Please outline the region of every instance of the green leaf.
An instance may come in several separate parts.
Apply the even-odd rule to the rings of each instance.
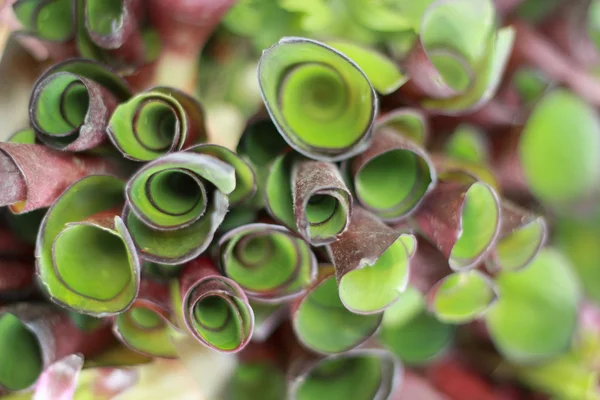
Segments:
[[[387,0],[375,2],[364,0],[347,0],[347,6],[351,11],[353,16],[359,23],[372,30],[384,32],[400,32],[410,30],[418,31],[420,22],[427,7],[435,0]]]
[[[400,367],[394,357],[386,351],[363,349],[352,351],[322,359],[311,366],[292,382],[291,397],[300,400],[316,400],[321,399],[340,400],[344,399],[363,400],[368,400],[376,398],[388,398],[394,387],[395,377]]]
[[[372,49],[360,46],[350,42],[340,41],[327,41],[326,44],[341,52],[356,63],[363,71],[377,92],[383,95],[389,94],[400,88],[408,79],[394,62],[386,56]]]
[[[538,362],[559,354],[568,349],[576,325],[580,295],[578,284],[569,263],[562,254],[555,250],[548,248],[542,250],[531,264],[524,270],[517,272],[501,272],[496,279],[499,290],[499,297],[497,302],[485,315],[486,324],[493,342],[507,359],[519,363],[527,363]]]
[[[124,212],[124,218],[137,248],[146,260],[170,265],[179,264],[194,258],[206,250],[212,240],[215,232],[222,222],[227,211],[229,202],[228,197],[236,188],[235,167],[208,154],[201,154],[203,147],[196,147],[184,152],[171,153],[144,165],[129,181],[126,188],[126,194],[128,207]]]
[[[533,194],[547,205],[560,209],[584,200],[596,190],[600,181],[600,160],[595,149],[600,148],[600,121],[595,109],[567,90],[557,88],[540,101],[525,125],[519,144],[518,152],[524,175]]]
[[[103,316],[117,314],[128,308],[136,296],[139,285],[140,263],[128,232],[122,221],[115,213],[115,208],[120,207],[123,201],[123,184],[118,178],[97,175],[84,178],[73,185],[63,193],[49,210],[41,226],[36,247],[37,269],[45,290],[53,301],[76,311],[97,316]]]
[[[316,352],[328,354],[344,352],[357,346],[368,339],[378,328],[382,318],[382,314],[360,315],[352,313],[346,309],[340,299],[333,268],[321,266],[322,272],[317,284],[312,287],[300,301],[293,315],[293,325],[296,336],[303,345]]]
[[[23,390],[33,385],[42,371],[43,365],[42,354],[40,350],[40,344],[35,336],[18,317],[9,313],[0,315],[0,352],[2,355],[2,362],[0,362],[0,386],[12,391]]]
[[[379,116],[377,120],[376,130],[385,129],[391,129],[403,136],[411,140],[418,145],[424,146],[428,136],[428,126],[426,118],[422,111],[417,109],[401,108],[389,112]]]
[[[431,296],[431,306],[432,311],[439,320],[448,323],[458,324],[469,322],[482,315],[493,305],[497,298],[496,287],[491,279],[477,270],[472,270],[465,272],[457,272],[447,276],[433,288]]]
[[[12,7],[15,15],[24,28],[26,32],[31,32],[41,39],[50,41],[65,42],[72,38],[74,34],[74,21],[72,4],[71,0],[19,0],[14,3]]]
[[[459,160],[472,163],[482,163],[487,162],[489,150],[489,145],[483,133],[475,127],[470,125],[463,124],[456,128],[456,129],[446,143],[445,148],[445,153],[450,157]]]
[[[224,274],[238,283],[248,295],[252,299],[264,301],[281,302],[301,295],[315,278],[316,274],[316,260],[308,244],[292,235],[287,229],[277,225],[255,223],[243,226],[227,233],[219,240],[219,262]]]
[[[264,52],[258,66],[259,82],[264,102],[275,124],[283,137],[291,146],[304,155],[322,160],[332,161],[344,159],[365,149],[368,145],[371,130],[378,106],[376,95],[368,79],[357,65],[345,56],[325,44],[308,39],[298,38],[284,38]]]
[[[279,400],[285,398],[286,394],[286,383],[284,375],[278,367],[272,363],[261,361],[250,361],[240,363],[234,371],[226,387],[225,400]]]
[[[109,137],[117,149],[122,152],[125,157],[137,161],[151,161],[169,152],[179,151],[194,144],[206,141],[206,133],[204,112],[201,105],[192,97],[176,89],[164,87],[155,87],[132,98],[128,101],[119,105],[111,116],[107,129]]]

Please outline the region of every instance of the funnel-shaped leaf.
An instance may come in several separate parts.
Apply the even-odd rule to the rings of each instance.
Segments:
[[[402,234],[388,227],[373,215],[363,209],[355,208],[349,228],[338,241],[331,243],[327,248],[331,259],[334,265],[339,289],[339,297],[347,309],[355,313],[366,314],[378,313],[398,300],[399,296],[407,288],[409,273],[409,262],[416,249],[416,238],[410,234]]]
[[[401,108],[389,112],[379,116],[377,120],[377,129],[393,130],[404,137],[410,139],[415,143],[422,146],[424,145],[428,138],[429,132],[429,128],[426,117],[421,110],[408,108]]]
[[[492,339],[502,354],[510,360],[521,363],[534,362],[549,358],[567,349],[570,344],[577,320],[577,311],[580,295],[578,284],[569,264],[562,254],[555,250],[547,248],[541,250],[528,268],[517,272],[502,272],[495,278],[500,292],[498,301],[485,315],[486,324]]]
[[[368,79],[357,65],[345,56],[327,45],[309,39],[297,38],[284,38],[263,53],[258,68],[259,82],[263,99],[271,117],[284,139],[295,149],[308,157],[329,161],[345,159],[364,150],[368,146],[373,122],[378,110],[378,103],[376,95]]]
[[[415,289],[409,288],[395,304],[386,309],[381,329],[378,336],[379,340],[402,361],[410,365],[420,365],[428,362],[440,355],[449,347],[454,335],[454,328],[450,325],[439,321],[436,317],[425,310],[425,303],[422,295]]]
[[[425,196],[436,184],[436,174],[432,162],[426,152],[417,145],[394,130],[386,128],[377,127],[372,144],[368,150],[349,161],[348,168],[353,180],[354,191],[357,199],[361,205],[386,221],[392,222],[406,217],[417,208]]]
[[[149,356],[174,358],[177,354],[171,340],[171,336],[174,332],[175,318],[170,304],[169,293],[169,288],[167,284],[153,281],[149,279],[142,279],[139,294],[134,302],[128,310],[116,316],[113,327],[114,334],[123,343],[136,351]]]
[[[600,148],[600,120],[595,109],[573,94],[563,89],[557,89],[549,94],[540,101],[525,125],[518,147],[518,152],[524,176],[533,194],[546,204],[559,208],[568,206],[579,201],[583,201],[597,190],[600,182],[600,160],[597,156]]]
[[[261,301],[282,302],[301,295],[316,277],[316,259],[308,244],[295,236],[282,226],[267,224],[256,223],[240,227],[229,232],[222,237],[219,242],[219,260],[220,266],[225,275],[238,283],[250,298]]]
[[[499,84],[513,44],[514,32],[510,27],[497,30],[493,0],[441,0],[433,3],[426,11],[421,21],[419,41],[406,61],[406,67],[413,83],[422,94],[421,102],[424,107],[446,114],[455,114],[468,112],[484,104],[493,96]]]
[[[352,210],[352,197],[345,184],[340,173],[335,165],[324,161],[314,161],[301,158],[291,153],[277,158],[272,165],[266,183],[265,197],[268,209],[271,215],[290,229],[296,231],[311,244],[316,246],[330,243],[338,239],[348,227]]]
[[[24,213],[42,208],[48,207],[71,185],[85,176],[96,174],[107,174],[115,172],[114,166],[106,160],[89,155],[82,155],[54,150],[44,146],[35,144],[9,143],[0,143],[0,206],[10,206],[11,211],[15,213]]]
[[[428,295],[429,308],[440,321],[457,324],[469,322],[483,315],[493,304],[497,299],[496,287],[490,278],[477,270],[471,270],[463,272],[456,272],[449,275],[436,285]]]
[[[22,25],[25,32],[46,41],[65,42],[72,38],[75,30],[72,0],[18,0],[12,5],[14,13],[16,17]]]
[[[388,398],[396,386],[401,367],[393,355],[385,350],[362,348],[298,365],[290,375],[294,378],[290,385],[289,392],[290,398],[296,400],[316,400],[325,398],[333,400],[351,399],[356,400],[383,400]]]
[[[185,325],[195,338],[205,345],[217,351],[230,353],[242,350],[249,342],[252,336],[254,325],[254,313],[244,292],[236,282],[219,274],[210,259],[199,258],[188,263],[181,275],[179,281],[180,302]]]
[[[122,152],[125,157],[137,161],[148,161],[153,160],[169,152],[179,151],[194,144],[206,141],[206,133],[204,112],[200,104],[192,97],[176,89],[164,87],[156,87],[132,97],[129,101],[119,105],[111,116],[108,128],[109,137],[117,149]]]
[[[137,253],[128,231],[118,214],[124,199],[123,193],[124,185],[118,178],[97,175],[84,178],[74,184],[61,195],[49,210],[41,225],[36,246],[37,271],[46,292],[54,302],[79,312],[99,316],[114,315],[127,309],[135,299],[139,286],[141,268]]]
[[[421,231],[449,260],[450,267],[455,270],[463,270],[471,268],[484,260],[495,243],[500,230],[500,206],[498,196],[494,190],[486,184],[479,182],[460,183],[449,181],[440,181],[436,187],[425,199],[415,218]]]
[[[253,190],[253,185],[244,178],[251,178],[251,169],[233,153],[215,146],[210,147],[226,160],[232,160],[232,165],[204,152],[206,148],[200,145],[181,152],[169,154],[146,164],[129,181],[126,188],[127,206],[124,212],[124,220],[141,255],[148,261],[175,265],[193,259],[206,250],[212,240],[215,232],[223,220],[229,205],[228,197],[238,193],[242,199],[246,194],[243,190]],[[236,186],[236,173],[243,177]]]
[[[321,266],[318,279],[302,298],[297,303],[292,314],[293,326],[296,337],[304,346],[319,353],[330,354],[344,352],[356,347],[370,338],[379,327],[383,314],[361,315],[348,311],[340,300],[334,270],[331,266]]]
[[[74,0],[76,15],[76,43],[78,51],[83,57],[99,61],[112,66],[121,73],[129,75],[138,68],[153,61],[158,56],[160,49],[160,39],[155,31],[145,24],[145,14],[148,6],[139,0]]]
[[[286,394],[286,383],[284,375],[275,364],[264,361],[257,360],[253,361],[242,361],[233,372],[226,389],[224,400],[279,400],[285,398]]]
[[[377,51],[348,42],[344,41],[327,41],[326,44],[341,52],[356,63],[363,71],[376,91],[382,95],[386,95],[395,91],[405,83],[408,78],[402,74],[399,68],[393,61]]]
[[[518,270],[528,265],[535,257],[546,241],[547,233],[547,225],[544,218],[521,208],[514,204],[507,201],[502,201],[502,228],[495,248],[491,254],[488,264],[488,268],[509,271]]]
[[[110,342],[111,338],[109,325],[103,323],[96,329],[89,331],[82,331],[70,320],[68,315],[47,304],[35,303],[17,303],[0,309],[0,351],[2,355],[0,359],[0,392],[24,390],[31,387],[36,381],[44,369],[65,356],[75,353],[81,353],[86,356],[96,354],[104,349]]]
[[[98,146],[106,139],[106,125],[111,113],[117,104],[117,100],[112,93],[93,80],[68,72],[61,71],[47,75],[38,81],[34,88],[30,103],[30,119],[41,140],[50,146],[61,150],[78,151],[86,150]]]

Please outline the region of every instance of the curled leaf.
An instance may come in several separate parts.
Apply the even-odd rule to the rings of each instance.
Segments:
[[[94,156],[57,151],[41,145],[16,143],[0,143],[0,206],[10,206],[11,211],[17,213],[25,213],[42,208],[48,207],[71,185],[80,179],[88,175],[114,173],[116,168],[108,161]]]
[[[74,395],[79,375],[83,366],[83,356],[79,354],[71,354],[53,363],[46,368],[40,377],[35,389],[32,400],[71,400]]]
[[[233,165],[207,154],[203,154],[206,149],[202,146],[196,146],[185,151],[166,155],[144,165],[129,181],[126,188],[127,206],[123,212],[124,220],[141,255],[148,261],[166,264],[180,264],[196,257],[207,249],[218,227],[223,221],[230,202],[229,197],[237,193],[242,199],[248,194],[243,191],[252,190],[253,185],[244,179],[240,179],[240,185],[236,186],[236,172],[250,176],[249,167],[234,154],[225,149],[220,149],[216,146],[210,147],[225,155],[224,159],[232,161]]]
[[[407,73],[411,76],[412,82],[423,95],[421,101],[424,107],[445,114],[457,114],[468,112],[481,106],[493,96],[499,84],[511,51],[514,38],[514,30],[509,27],[496,30],[495,12],[492,0],[441,0],[435,2],[428,7],[421,21],[419,36],[419,41],[406,61]]]
[[[296,231],[311,244],[316,246],[330,243],[338,239],[348,227],[352,210],[352,197],[343,181],[340,173],[335,165],[322,161],[316,161],[295,157],[293,153],[288,153],[274,161],[267,179],[265,195],[268,210],[276,219],[284,224],[290,229]]]
[[[500,230],[500,206],[498,196],[494,190],[486,184],[479,182],[460,183],[449,181],[440,181],[436,187],[425,199],[415,218],[421,232],[448,258],[450,267],[455,270],[465,270],[473,267],[483,260],[488,255],[496,241]]]
[[[419,206],[424,197],[436,184],[436,172],[430,159],[426,152],[417,145],[394,130],[377,126],[371,146],[366,151],[352,159],[348,163],[348,169],[353,181],[354,190],[357,200],[364,207],[386,221],[391,222],[405,218]]]
[[[427,120],[424,114],[421,110],[408,108],[401,108],[386,113],[379,116],[377,120],[377,128],[379,129],[392,130],[419,145],[423,146],[428,138],[429,132],[429,128]]]
[[[126,102],[119,105],[110,118],[107,130],[110,140],[125,157],[137,161],[150,161],[170,152],[179,151],[194,144],[206,141],[205,115],[202,107],[194,98],[179,90],[166,87],[156,87],[138,94]]]
[[[341,301],[339,295],[334,270],[331,266],[320,266],[319,276],[303,297],[299,299],[293,308],[292,317],[294,332],[299,341],[306,347],[319,353],[329,354],[345,352],[358,346],[370,338],[378,328],[382,318],[383,314],[363,315],[355,314],[347,310]]]
[[[339,289],[339,297],[347,309],[355,313],[366,314],[378,313],[395,302],[406,288],[408,283],[410,258],[414,255],[416,248],[416,238],[410,234],[402,234],[388,227],[373,215],[357,206],[354,210],[349,228],[339,240],[328,245],[327,250],[334,265]]]
[[[488,264],[488,268],[510,271],[518,270],[528,265],[535,257],[546,241],[547,235],[547,225],[545,219],[528,211],[523,209],[516,205],[507,201],[502,201],[502,225],[500,234],[495,248],[492,252]]]
[[[62,42],[66,42],[72,38],[74,34],[74,21],[72,0],[55,0],[51,1],[37,0],[18,0],[12,5],[14,14],[22,25],[25,32],[35,36],[45,41]]]
[[[96,329],[89,331],[84,331],[79,328],[70,320],[68,315],[47,304],[35,303],[17,303],[0,309],[0,350],[2,354],[0,361],[0,394],[4,391],[16,391],[30,388],[38,379],[44,370],[60,359],[74,353],[81,353],[85,355],[94,355],[101,351],[109,344],[111,339],[109,326],[103,323]]]
[[[304,293],[316,276],[316,259],[307,243],[291,234],[288,230],[281,226],[268,224],[256,223],[243,226],[233,230],[224,235],[219,241],[218,257],[220,266],[225,275],[238,283],[251,299],[270,302],[282,302],[298,296]]]
[[[368,348],[359,348],[344,353],[310,361],[298,360],[293,366],[290,374],[293,379],[290,385],[289,392],[290,398],[296,400],[315,400],[325,398],[331,399],[382,400],[387,399],[399,382],[398,378],[401,374],[401,366],[392,354],[384,350]]]
[[[200,258],[188,263],[181,275],[179,283],[183,317],[186,326],[195,338],[205,345],[217,351],[230,353],[242,350],[248,343],[252,336],[254,325],[254,313],[243,290],[236,282],[219,274],[210,260]]]
[[[37,272],[47,293],[54,302],[79,312],[97,316],[113,315],[128,309],[138,293],[140,277],[140,262],[131,237],[119,215],[119,207],[124,203],[123,192],[124,185],[118,178],[97,175],[84,178],[74,184],[61,195],[49,210],[42,223],[36,245]]]
[[[132,304],[129,309],[116,316],[113,325],[113,332],[121,342],[138,352],[153,357],[161,357],[174,358],[177,354],[170,339],[170,335],[174,332],[175,318],[169,300],[169,289],[167,284],[153,281],[149,279],[142,279],[138,296]]]
[[[259,82],[263,99],[271,117],[284,139],[296,150],[309,157],[327,161],[334,161],[347,158],[362,151],[368,146],[373,122],[378,110],[378,103],[376,95],[368,79],[357,65],[345,56],[329,46],[309,39],[297,38],[284,38],[263,53],[258,68]]]

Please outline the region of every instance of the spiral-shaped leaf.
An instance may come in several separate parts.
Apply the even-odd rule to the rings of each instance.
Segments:
[[[242,350],[251,339],[254,327],[254,315],[245,293],[237,283],[231,279],[220,275],[210,260],[199,258],[187,264],[180,277],[178,290],[184,323],[193,336],[205,345],[217,351],[230,353]]]
[[[0,309],[0,351],[2,355],[0,359],[0,394],[10,391],[16,391],[30,388],[37,380],[44,369],[63,357],[75,353],[81,353],[86,356],[96,354],[104,349],[111,341],[109,326],[103,322],[98,328],[88,331],[81,330],[71,321],[66,313],[62,312],[50,305],[39,303],[17,303]]]
[[[454,329],[451,325],[441,322],[433,315],[426,311],[424,298],[420,292],[410,287],[402,296],[400,300],[386,310],[378,337],[384,346],[392,352],[402,361],[410,365],[421,365],[429,362],[442,354],[450,345],[454,336]]]
[[[314,246],[327,244],[338,239],[348,227],[352,210],[352,196],[344,183],[341,175],[335,165],[322,161],[315,161],[297,157],[291,152],[274,160],[266,182],[265,197],[268,209],[272,216],[292,230],[296,231],[306,240]]]
[[[99,61],[112,66],[120,72],[129,75],[138,68],[153,61],[157,58],[160,51],[160,39],[157,33],[145,23],[145,14],[148,8],[139,0],[74,0],[76,15],[76,43],[78,51],[83,57]]]
[[[233,153],[217,146],[206,146],[200,145],[183,152],[172,153],[148,163],[131,178],[126,187],[127,206],[123,213],[125,222],[140,253],[146,260],[166,264],[180,264],[194,258],[206,250],[227,212],[230,201],[229,195],[238,201],[247,197],[254,187],[253,183],[248,180],[253,178],[251,168]],[[212,155],[217,155],[233,164],[224,161]]]
[[[563,89],[558,89],[551,92],[539,102],[527,122],[519,140],[518,153],[524,176],[532,193],[543,202],[558,209],[568,209],[572,205],[586,200],[595,193],[600,183],[600,160],[597,156],[597,150],[600,146],[600,120],[595,109],[570,92]],[[561,160],[561,162],[555,162],[551,160]]]
[[[206,141],[206,133],[204,112],[200,104],[192,97],[176,89],[164,87],[156,87],[132,97],[129,101],[119,105],[111,116],[108,128],[108,133],[112,142],[123,154],[127,158],[137,161],[148,161],[153,160],[169,152],[179,151],[193,144]]]
[[[75,31],[72,0],[18,0],[12,6],[16,17],[23,26],[24,31],[28,33],[33,34],[43,40],[61,42],[67,41],[73,37]]]
[[[37,270],[45,290],[53,301],[73,310],[92,315],[101,316],[116,314],[128,308],[138,293],[140,274],[140,263],[132,240],[118,212],[124,200],[123,195],[124,184],[118,178],[97,175],[84,178],[74,184],[61,195],[49,210],[41,226],[36,246]]]
[[[560,253],[553,249],[547,248],[541,250],[531,264],[520,272],[501,272],[496,278],[500,296],[496,304],[484,316],[491,338],[503,355],[510,360],[521,363],[538,361],[550,358],[564,351],[570,346],[572,335],[576,325],[578,304],[581,297],[577,280],[573,274],[568,260]]]
[[[268,224],[256,223],[243,226],[227,233],[219,240],[219,260],[220,266],[226,276],[238,283],[251,299],[273,302],[282,302],[301,295],[309,286],[316,276],[316,259],[307,243],[291,234],[288,230],[281,226]]]
[[[502,225],[500,234],[495,248],[491,254],[488,265],[492,270],[497,269],[509,271],[514,271],[525,267],[533,260],[546,241],[547,235],[547,225],[544,218],[527,211],[512,203],[507,201],[502,201]]]
[[[301,299],[296,304],[292,313],[293,326],[296,337],[305,346],[316,352],[330,354],[344,352],[356,347],[368,339],[379,327],[383,314],[363,315],[355,314],[347,310],[341,301],[339,295],[334,270],[331,266],[321,266],[318,279]]]
[[[492,249],[500,232],[501,218],[500,206],[498,196],[494,190],[486,184],[479,182],[472,182],[462,183],[450,181],[440,181],[436,187],[425,199],[415,217],[421,232],[434,243],[439,250],[448,258],[450,267],[455,270],[463,270],[471,268],[483,260]]]
[[[60,150],[77,151],[87,150],[97,146],[104,142],[106,138],[106,127],[111,114],[118,102],[129,96],[129,87],[117,75],[98,64],[92,62],[75,59],[64,63],[56,65],[44,73],[37,81],[32,92],[29,109],[30,121],[40,140],[49,146]]]
[[[0,143],[0,174],[2,178],[0,182],[0,206],[9,206],[11,211],[15,213],[25,213],[50,206],[65,189],[83,177],[94,174],[105,174],[115,172],[115,168],[108,160],[89,155],[82,155],[54,150],[38,144],[14,143]]]
[[[378,110],[378,102],[375,92],[367,78],[357,65],[345,56],[327,45],[312,40],[300,38],[284,38],[263,53],[258,68],[259,82],[264,102],[277,128],[286,141],[299,152],[312,158],[330,161],[345,159],[364,150],[368,146],[373,122]]]
[[[149,279],[145,279],[141,281],[139,294],[134,302],[128,310],[116,316],[113,327],[114,333],[123,343],[136,351],[149,356],[174,358],[177,354],[171,340],[171,335],[175,333],[175,319],[169,303],[169,289],[166,283],[155,282]]]
[[[397,301],[400,295],[407,288],[409,273],[409,262],[416,249],[416,238],[410,234],[402,234],[388,227],[373,215],[363,209],[356,207],[353,212],[349,229],[343,234],[339,240],[328,245],[327,249],[335,268],[340,298],[345,307],[354,313],[367,314],[378,313]]]
[[[403,85],[409,78],[404,76],[397,65],[393,61],[377,51],[348,42],[344,41],[327,41],[326,44],[341,52],[356,63],[363,71],[377,92],[383,95],[389,94],[395,91]]]
[[[361,205],[386,221],[392,222],[404,218],[415,210],[429,191],[435,186],[437,178],[433,164],[426,152],[417,145],[394,130],[376,127],[371,147],[366,151],[348,162],[348,169],[353,181],[354,191],[357,199]]]
[[[428,294],[429,306],[431,310],[440,321],[457,324],[469,322],[482,315],[491,308],[498,297],[496,286],[490,278],[476,270],[462,272],[456,272],[449,275],[437,284]]]
[[[515,31],[509,27],[496,31],[496,26],[494,5],[492,0],[438,0],[428,7],[421,21],[418,43],[406,62],[407,71],[413,82],[423,94],[422,103],[424,107],[446,114],[454,114],[467,112],[483,104],[493,96],[499,84],[511,51]]]
[[[401,367],[393,355],[385,350],[375,349],[356,349],[342,354],[329,356],[315,362],[309,363],[296,374],[292,375],[294,379],[291,383],[289,397],[295,400],[314,400],[326,398],[333,400],[349,399],[364,400],[383,400],[388,398],[396,386]]]

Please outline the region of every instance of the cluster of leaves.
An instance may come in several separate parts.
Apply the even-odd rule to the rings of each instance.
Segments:
[[[36,397],[72,396],[78,373],[83,367],[120,366],[182,356],[178,343],[188,336],[215,352],[235,353],[239,362],[222,396],[228,399],[534,399],[538,391],[559,399],[598,399],[597,364],[600,328],[600,276],[598,270],[600,152],[600,88],[593,74],[597,59],[574,48],[577,39],[596,55],[598,1],[580,1],[541,7],[536,1],[448,0],[314,0],[240,1],[228,12],[213,39],[223,53],[234,53],[246,39],[262,52],[256,70],[262,105],[248,121],[235,149],[213,144],[204,108],[193,95],[165,84],[149,71],[165,67],[160,60],[173,51],[193,59],[232,2],[103,0],[19,0],[11,7],[28,40],[33,37],[57,62],[41,74],[31,90],[28,126],[0,144],[0,206],[4,206],[0,228],[0,393],[36,389]],[[218,38],[241,35],[230,44]],[[234,85],[233,94],[248,90]]]

